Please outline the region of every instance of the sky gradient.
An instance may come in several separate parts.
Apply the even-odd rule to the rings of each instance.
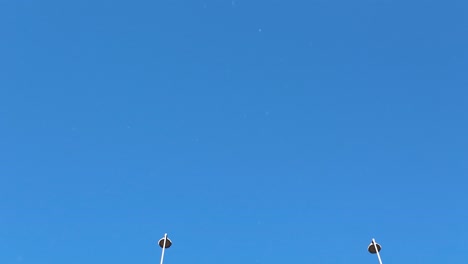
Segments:
[[[159,263],[160,251],[156,243],[167,231],[174,244],[166,253],[166,264],[229,264],[336,263],[377,264],[377,258],[367,253],[367,247],[374,236],[382,246],[383,263],[464,263],[468,258],[467,230],[468,178],[468,1],[375,0],[341,1],[290,0],[192,0],[115,1],[0,0],[0,264]]]

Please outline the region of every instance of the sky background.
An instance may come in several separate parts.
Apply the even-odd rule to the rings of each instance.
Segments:
[[[365,250],[374,236],[382,246],[383,263],[465,263],[468,258],[468,76],[468,1],[385,0],[267,0],[154,0],[150,1],[94,0],[67,1],[0,0],[0,264],[159,263],[160,249],[156,243],[166,231],[175,244],[167,251],[165,264],[265,264],[304,263],[377,264],[377,259]]]

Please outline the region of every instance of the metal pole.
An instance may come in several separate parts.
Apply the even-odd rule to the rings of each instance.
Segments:
[[[378,257],[379,263],[382,264],[382,261],[380,256],[379,251],[377,247],[375,239],[373,237],[372,242],[373,246],[374,245],[376,252],[376,253]]]
[[[166,245],[167,237],[167,232],[164,236],[164,240],[162,250],[162,252],[160,264],[163,264],[164,254]]]

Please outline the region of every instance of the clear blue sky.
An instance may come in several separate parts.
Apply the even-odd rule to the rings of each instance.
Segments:
[[[160,250],[156,242],[167,231],[175,244],[167,253],[166,264],[269,264],[302,263],[376,264],[378,259],[365,251],[373,236],[383,245],[382,256],[384,263],[465,263],[468,258],[468,177],[468,1],[359,0],[355,1],[311,0],[158,0],[148,1],[94,0],[66,1],[0,0],[0,264],[159,263]],[[410,251],[417,245],[420,254]]]

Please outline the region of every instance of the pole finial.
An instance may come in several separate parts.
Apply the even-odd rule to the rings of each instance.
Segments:
[[[164,256],[165,249],[171,247],[172,243],[172,241],[168,238],[167,233],[166,233],[163,238],[158,241],[158,244],[162,249],[161,259],[160,264],[163,264]]]
[[[381,246],[380,244],[376,243],[375,239],[373,238],[369,246],[368,247],[368,252],[372,254],[377,254],[378,260],[379,260],[379,264],[382,264],[382,261],[379,252],[380,252],[382,247]]]
[[[375,242],[375,239],[372,239],[372,242],[369,244],[368,249],[369,253],[373,254],[377,254],[376,253],[381,251],[381,245]]]
[[[165,234],[164,237],[159,240],[158,243],[159,246],[164,249],[164,248],[168,248],[172,246],[172,242],[167,236],[167,234]]]

